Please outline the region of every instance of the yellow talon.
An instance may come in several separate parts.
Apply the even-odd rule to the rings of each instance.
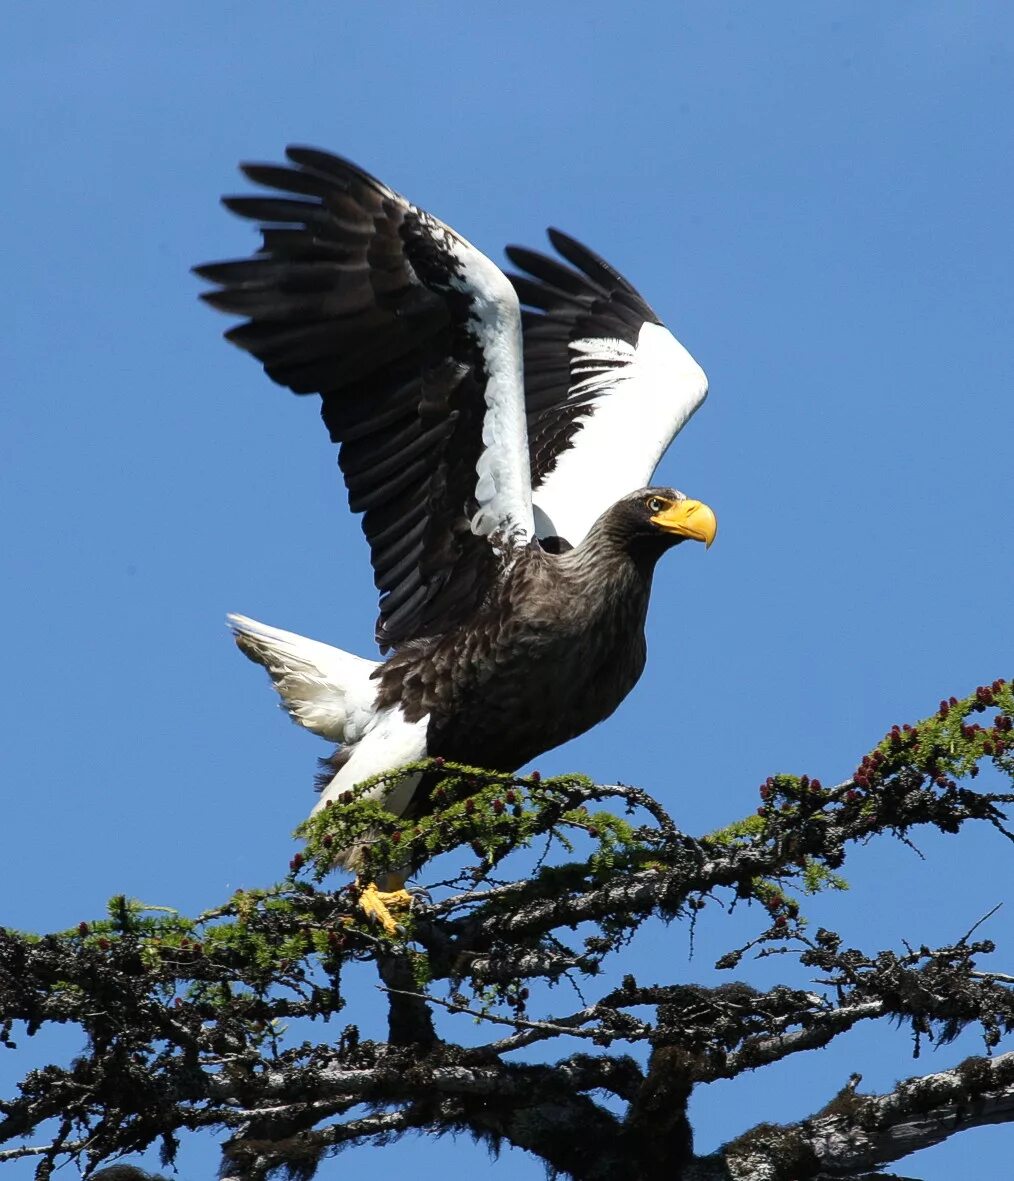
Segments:
[[[404,879],[397,875],[389,874],[385,883],[394,886],[393,890],[381,891],[374,881],[362,888],[359,900],[359,908],[368,918],[379,923],[387,934],[393,936],[398,932],[398,925],[390,913],[392,909],[401,910],[411,909],[413,896],[404,888]]]

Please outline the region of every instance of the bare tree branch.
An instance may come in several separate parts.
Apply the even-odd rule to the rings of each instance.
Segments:
[[[1014,797],[970,787],[984,758],[1014,781],[1011,687],[996,681],[913,726],[892,728],[844,783],[828,788],[805,776],[775,775],[760,786],[759,812],[703,838],[680,833],[663,807],[640,789],[568,776],[546,781],[441,764],[439,809],[408,827],[370,800],[322,811],[306,826],[307,845],[286,881],[261,891],[244,891],[195,919],[113,898],[107,915],[43,937],[0,930],[0,1042],[10,1051],[46,1023],[74,1024],[88,1045],[73,1061],[26,1072],[17,1094],[0,1103],[0,1160],[36,1159],[40,1181],[68,1159],[108,1181],[146,1181],[132,1165],[99,1165],[156,1146],[170,1166],[180,1134],[210,1129],[223,1135],[223,1176],[236,1181],[266,1181],[279,1171],[309,1181],[325,1158],[352,1144],[383,1145],[411,1131],[467,1133],[491,1146],[515,1144],[570,1181],[890,1181],[882,1167],[969,1127],[1014,1121],[1014,1056],[969,1059],[955,1069],[908,1080],[883,1096],[859,1095],[857,1077],[821,1111],[793,1125],[758,1125],[710,1156],[695,1155],[687,1106],[695,1089],[828,1045],[861,1022],[889,1019],[911,1028],[914,1052],[976,1028],[989,1053],[1014,1029],[1014,976],[981,967],[994,943],[973,938],[983,919],[953,945],[930,948],[913,936],[901,950],[851,948],[832,930],[809,931],[802,911],[807,893],[830,886],[854,844],[882,837],[909,838],[920,825],[954,836],[969,822],[985,822],[1009,839],[1003,809]],[[758,990],[742,979],[716,987],[621,977],[624,951],[647,919],[685,920],[714,897],[751,908],[757,929],[718,960],[720,969],[748,971],[749,955],[777,955],[796,983]],[[420,900],[400,937],[388,938],[359,915],[354,890],[321,888],[333,851],[366,832],[376,868],[468,849],[480,862]],[[365,1038],[353,1022],[337,1028],[351,974],[378,976],[389,1006],[385,1026]],[[510,881],[502,869],[516,850],[535,844],[542,852],[535,869]],[[505,1035],[476,1046],[471,1031],[476,1021],[496,1026]],[[579,982],[577,1009],[544,986]],[[648,1050],[643,1066],[625,1051],[636,1044]]]
[[[790,1181],[796,1177],[868,1177],[872,1171],[939,1142],[960,1131],[1014,1119],[1014,1052],[992,1059],[972,1058],[953,1070],[907,1079],[885,1095],[860,1095],[848,1087],[817,1115],[793,1125],[761,1125],[725,1147],[717,1155],[736,1181]]]

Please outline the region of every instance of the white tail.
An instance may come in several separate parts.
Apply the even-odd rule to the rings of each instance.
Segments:
[[[370,679],[377,663],[293,633],[271,627],[241,615],[231,614],[226,617],[242,652],[267,670],[281,698],[283,706],[296,723],[325,738],[343,744],[353,744],[361,738],[374,713],[376,682]]]
[[[301,726],[347,748],[334,764],[336,774],[322,786],[322,795],[313,811],[341,800],[343,793],[363,781],[426,756],[428,715],[409,723],[398,705],[375,711],[377,684],[370,676],[379,664],[324,644],[232,613],[227,618],[242,653],[267,670],[290,717]],[[388,810],[400,816],[408,806],[420,778],[416,773],[387,786],[375,786],[365,797],[381,801]],[[336,851],[334,864],[358,873],[361,866],[362,845]]]

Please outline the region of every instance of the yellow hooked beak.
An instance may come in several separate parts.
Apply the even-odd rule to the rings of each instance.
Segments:
[[[653,524],[663,530],[687,539],[704,542],[708,549],[713,542],[717,532],[717,520],[712,509],[702,502],[690,498],[672,502],[670,506],[651,518]]]

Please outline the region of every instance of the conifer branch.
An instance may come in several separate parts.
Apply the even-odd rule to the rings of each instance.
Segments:
[[[75,1024],[89,1045],[74,1061],[27,1072],[16,1095],[0,1103],[0,1160],[37,1159],[41,1179],[65,1159],[89,1169],[156,1144],[170,1165],[181,1133],[210,1129],[225,1137],[223,1175],[238,1181],[265,1181],[279,1168],[308,1181],[325,1157],[353,1143],[381,1145],[408,1132],[468,1133],[492,1146],[513,1143],[571,1181],[828,1181],[832,1177],[886,1178],[879,1168],[968,1127],[1014,1120],[1014,1055],[969,1059],[956,1069],[906,1081],[884,1096],[859,1095],[856,1081],[807,1121],[753,1128],[711,1156],[695,1156],[687,1106],[694,1090],[829,1044],[861,1022],[890,1019],[910,1027],[915,1052],[976,1029],[989,1054],[1014,1030],[1014,975],[983,968],[993,942],[973,938],[983,919],[953,945],[865,950],[847,946],[837,933],[805,926],[806,895],[839,885],[836,875],[854,844],[889,835],[909,842],[920,827],[955,836],[969,822],[987,823],[1007,842],[1012,838],[1004,812],[1014,795],[972,786],[983,762],[1014,782],[1011,689],[998,680],[911,726],[894,727],[861,759],[849,780],[828,789],[807,776],[773,776],[761,785],[759,812],[706,837],[681,834],[664,808],[640,789],[569,775],[546,781],[443,764],[437,811],[410,826],[365,799],[318,813],[303,829],[307,841],[283,883],[239,893],[195,919],[114,897],[106,915],[43,937],[0,929],[0,1040],[9,1053],[46,1023]],[[747,953],[778,954],[805,986],[758,990],[741,980],[717,987],[620,977],[625,947],[648,919],[686,920],[711,899],[752,907],[756,928],[746,945],[728,949],[717,966],[745,971]],[[452,883],[431,887],[393,939],[362,917],[353,887],[324,888],[333,852],[353,839],[365,841],[377,871],[410,857],[421,870],[443,853],[479,858]],[[348,978],[372,972],[389,1000],[387,1029],[368,1039],[348,1017]],[[543,850],[536,870],[512,880],[505,876],[518,849]],[[328,1023],[317,1040],[296,1041],[284,1027],[295,1018]],[[94,1174],[108,1181],[144,1181],[142,1172],[119,1163]],[[477,1046],[458,1023],[496,1026],[503,1035]],[[579,1008],[544,987],[564,981],[581,985]],[[537,1050],[543,1060],[518,1062],[518,1052]],[[647,1050],[646,1064],[631,1058],[629,1048]]]

